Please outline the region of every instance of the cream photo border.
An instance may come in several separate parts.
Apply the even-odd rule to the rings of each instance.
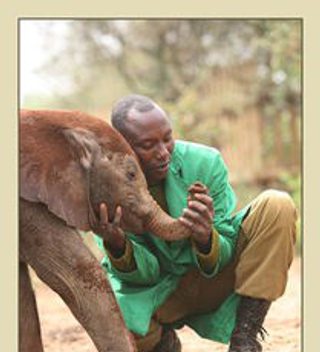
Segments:
[[[0,270],[0,349],[7,352],[18,351],[18,261],[17,257],[18,245],[18,131],[17,117],[18,97],[18,50],[17,39],[18,19],[25,17],[40,17],[44,18],[57,17],[80,17],[131,18],[135,17],[158,18],[164,17],[249,18],[253,17],[262,18],[301,18],[303,22],[304,43],[303,58],[304,62],[303,77],[303,183],[303,304],[303,337],[303,351],[314,351],[318,343],[319,328],[318,317],[320,310],[320,287],[317,283],[317,256],[320,246],[319,226],[320,218],[316,203],[319,198],[320,170],[318,153],[320,122],[318,86],[316,80],[319,70],[320,45],[319,36],[319,20],[315,14],[320,12],[316,4],[311,5],[311,1],[297,1],[283,2],[272,0],[263,3],[255,1],[226,1],[217,3],[201,0],[166,0],[156,3],[145,0],[130,2],[122,0],[111,3],[104,1],[92,1],[81,5],[72,1],[67,2],[58,0],[54,2],[31,0],[21,3],[16,0],[12,0],[9,4],[1,6],[0,32],[1,40],[0,70],[1,100],[1,126],[0,130],[1,150],[1,206],[0,217],[1,221]]]

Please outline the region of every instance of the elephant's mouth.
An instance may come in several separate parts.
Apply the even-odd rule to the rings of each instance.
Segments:
[[[130,210],[123,209],[122,216],[120,223],[120,227],[125,231],[132,232],[139,235],[145,232],[145,227],[143,221],[139,215],[134,213],[131,208]]]

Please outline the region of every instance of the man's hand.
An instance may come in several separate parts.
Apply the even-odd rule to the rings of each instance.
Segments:
[[[114,219],[113,221],[109,221],[108,211],[106,203],[101,203],[99,209],[100,212],[99,223],[94,226],[92,230],[103,238],[104,246],[116,257],[120,257],[124,253],[125,249],[125,235],[123,231],[120,227],[120,222],[122,214],[122,210],[119,205],[116,209]]]
[[[184,210],[183,214],[179,219],[183,224],[192,230],[192,237],[196,243],[200,250],[209,246],[211,237],[214,213],[213,201],[209,194],[208,188],[197,182],[189,188],[188,207]]]

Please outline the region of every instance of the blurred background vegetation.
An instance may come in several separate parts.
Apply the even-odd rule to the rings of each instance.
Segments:
[[[240,208],[264,189],[272,187],[289,191],[300,211],[301,207],[301,109],[302,25],[301,20],[279,19],[221,20],[217,19],[91,20],[60,20],[32,21],[39,31],[42,40],[32,45],[41,45],[46,54],[46,59],[36,73],[50,84],[50,94],[33,93],[25,96],[21,104],[25,108],[54,108],[84,110],[108,121],[113,102],[127,93],[136,93],[148,95],[166,109],[174,124],[175,137],[207,144],[220,149],[230,169],[230,179],[238,196]],[[300,223],[299,219],[297,252],[300,252]]]

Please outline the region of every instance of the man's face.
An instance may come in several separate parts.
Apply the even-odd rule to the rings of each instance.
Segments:
[[[128,141],[140,160],[141,166],[149,185],[157,184],[166,177],[168,170],[172,152],[174,147],[174,141],[172,135],[172,130],[171,125],[164,111],[156,105],[155,108],[146,112],[141,112],[134,110],[129,111],[126,123],[126,131],[125,136]]]

